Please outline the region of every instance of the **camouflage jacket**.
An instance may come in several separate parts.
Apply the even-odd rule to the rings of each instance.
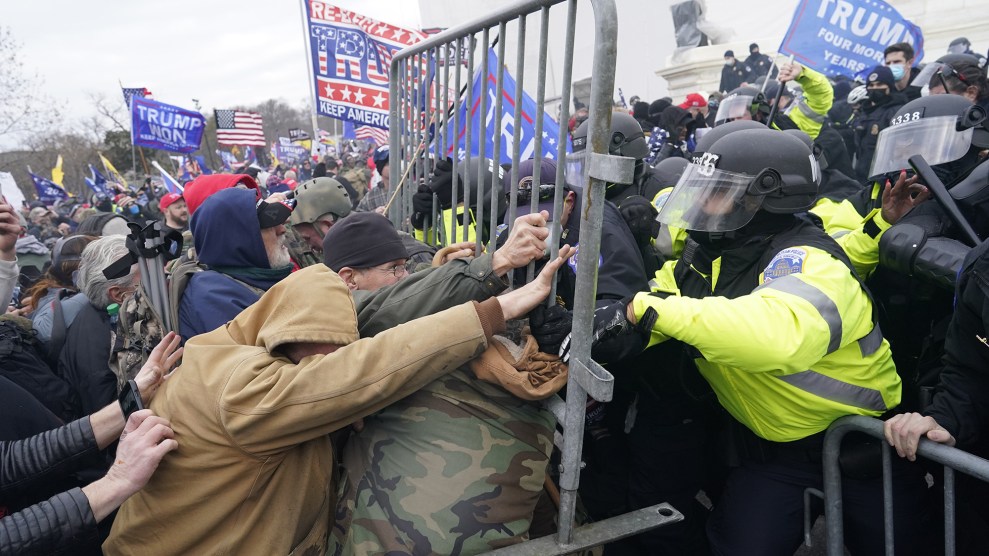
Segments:
[[[391,554],[442,555],[477,554],[526,540],[535,504],[542,490],[553,441],[555,418],[536,402],[524,402],[499,387],[476,380],[470,371],[463,367],[428,384],[424,388],[365,420],[363,431],[352,436],[343,451],[344,475],[339,485],[335,527],[331,534],[329,555]]]

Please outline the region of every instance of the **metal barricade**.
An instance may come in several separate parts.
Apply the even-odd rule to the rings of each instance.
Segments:
[[[861,432],[882,440],[882,467],[883,481],[885,550],[887,555],[894,555],[893,531],[893,497],[891,448],[885,442],[882,420],[863,416],[846,416],[835,421],[828,429],[824,443],[824,498],[828,556],[842,556],[844,552],[842,481],[839,458],[842,439],[850,432]],[[989,461],[960,450],[922,438],[919,443],[917,455],[938,463],[944,466],[944,552],[946,556],[953,556],[955,552],[955,495],[954,472],[959,471],[989,483]]]
[[[438,159],[452,149],[452,159],[469,169],[472,157],[494,160],[496,165],[503,157],[500,140],[493,141],[493,153],[486,152],[486,137],[493,132],[499,139],[508,122],[502,115],[505,101],[514,103],[514,122],[521,122],[526,63],[537,64],[535,133],[527,146],[534,160],[543,159],[543,116],[546,104],[546,75],[551,7],[566,8],[562,81],[556,144],[560,146],[555,177],[554,214],[560,214],[563,204],[568,130],[577,0],[526,0],[463,25],[449,29],[395,54],[390,66],[390,196],[388,214],[397,227],[411,232],[412,201],[418,187],[428,179]],[[617,49],[617,14],[614,0],[588,0],[593,10],[595,34],[592,87],[589,113],[588,182],[582,184],[584,192],[580,216],[580,255],[578,262],[566,406],[558,397],[554,411],[564,428],[560,482],[561,496],[557,535],[508,547],[497,553],[528,554],[563,554],[609,542],[683,519],[682,515],[665,503],[576,529],[574,523],[587,395],[603,402],[612,400],[613,376],[591,359],[591,341],[604,200],[605,182],[631,183],[634,167],[634,159],[608,155]],[[482,165],[477,165],[477,190],[460,186],[461,175],[453,171],[450,209],[441,212],[436,195],[421,238],[442,245],[469,239],[473,222],[475,250],[479,255],[486,237],[488,251],[495,249],[495,230],[499,227],[501,183],[491,183],[491,191],[483,190]],[[523,148],[520,125],[511,125],[511,188],[504,218],[509,231],[517,212],[518,169]],[[480,98],[473,98],[472,83],[476,67],[487,72],[491,48],[498,60],[493,99],[481,90]],[[512,30],[515,38],[515,91],[504,91],[505,51]],[[539,13],[538,50],[534,52],[526,49],[527,23]],[[559,221],[551,227],[550,256],[558,255]],[[548,183],[534,164],[533,185]],[[476,106],[482,115],[475,129],[471,115]],[[480,137],[478,153],[471,153],[472,139]],[[456,147],[461,135],[467,148],[461,154]],[[539,195],[531,195],[531,210],[536,210]],[[466,118],[461,117],[461,104],[467,105]],[[458,205],[463,205],[463,218],[458,217]],[[490,203],[479,202],[489,195]]]

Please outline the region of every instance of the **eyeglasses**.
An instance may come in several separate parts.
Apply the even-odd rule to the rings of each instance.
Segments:
[[[384,268],[380,267],[372,267],[370,269],[389,274],[392,274],[395,278],[400,278],[408,273],[408,270],[405,264],[396,264]]]
[[[945,80],[945,77],[958,79],[962,84],[968,85],[968,80],[960,73],[956,71],[953,67],[948,64],[943,64],[938,70],[937,74],[945,91],[950,93],[951,90]]]

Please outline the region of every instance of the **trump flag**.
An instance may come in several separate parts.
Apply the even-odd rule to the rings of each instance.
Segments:
[[[424,33],[391,25],[326,3],[309,0],[304,4],[310,48],[311,67],[314,77],[317,112],[322,115],[346,121],[387,129],[389,116],[389,69],[394,53],[402,48],[417,43],[425,37]]]

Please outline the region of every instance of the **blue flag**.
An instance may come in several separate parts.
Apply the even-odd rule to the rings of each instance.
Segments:
[[[206,175],[210,175],[214,173],[208,166],[205,159],[204,155],[197,155],[193,157],[198,161],[202,174]]]
[[[107,179],[98,172],[98,170],[90,163],[89,168],[91,172],[91,178],[84,178],[86,185],[98,195],[108,197],[112,197],[106,187]]]
[[[800,0],[779,50],[780,54],[791,55],[801,64],[828,75],[838,74],[853,77],[864,77],[873,67],[884,64],[884,49],[893,43],[906,42],[912,45],[915,51],[914,65],[922,61],[924,39],[920,28],[900,15],[894,8],[882,0]]]
[[[199,149],[206,120],[200,113],[144,98],[132,97],[132,141],[134,145],[175,152],[190,153]]]
[[[38,196],[39,200],[47,205],[51,205],[60,200],[68,199],[68,193],[57,184],[47,179],[41,177],[31,172],[29,172]]]
[[[451,134],[447,142],[446,156],[453,156],[453,145],[457,147],[457,159],[464,159],[466,154],[465,138],[466,122],[470,108],[469,117],[472,123],[471,143],[470,147],[472,156],[478,156],[480,152],[481,129],[480,110],[481,93],[487,95],[487,105],[485,143],[485,156],[490,159],[494,153],[495,104],[496,96],[495,86],[500,63],[493,49],[489,49],[487,70],[476,75],[472,87],[472,106],[467,107],[466,102],[461,104],[460,121],[463,128]],[[502,130],[500,137],[501,143],[499,164],[510,163],[513,157],[514,103],[515,80],[509,73],[507,69],[503,69]],[[535,102],[528,94],[523,91],[521,122],[520,160],[526,160],[534,156],[535,148],[535,118],[538,117]],[[559,124],[544,112],[543,116],[542,145],[542,157],[556,159],[558,155],[558,144]],[[572,152],[568,138],[565,146],[566,152]],[[447,123],[452,124],[454,120],[451,116]]]
[[[172,176],[159,166],[155,165],[159,170],[164,185],[170,193],[179,194],[183,193],[184,189]]]
[[[387,129],[389,114],[389,68],[395,52],[422,40],[426,36],[418,31],[397,27],[327,3],[310,0],[304,3],[311,58],[311,71],[313,72],[318,113],[329,117]]]
[[[241,164],[232,153],[227,151],[223,151],[218,149],[216,152],[220,158],[222,162],[224,169],[230,171],[241,166]]]

